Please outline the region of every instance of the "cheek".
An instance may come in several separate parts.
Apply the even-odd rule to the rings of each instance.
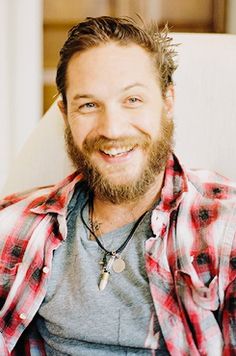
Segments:
[[[70,126],[71,132],[75,143],[81,150],[84,141],[86,137],[87,136],[85,130],[77,126]]]
[[[161,124],[161,117],[153,114],[153,113],[149,112],[151,113],[146,113],[146,115],[140,116],[133,125],[141,132],[146,134],[147,135],[152,139],[154,139],[158,138],[160,130]]]
[[[83,143],[91,131],[91,127],[86,123],[84,122],[80,122],[83,120],[76,119],[72,119],[74,120],[69,120],[69,124],[72,134],[72,135],[77,146],[81,149],[83,144]]]

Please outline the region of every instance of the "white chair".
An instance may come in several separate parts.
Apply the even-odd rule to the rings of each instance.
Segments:
[[[175,42],[182,43],[179,47],[179,67],[175,75],[176,89],[175,121],[176,125],[176,152],[185,165],[192,168],[205,168],[214,170],[236,181],[236,91],[235,87],[236,79],[236,35],[190,34],[173,34]],[[5,195],[14,191],[20,191],[37,186],[52,185],[74,170],[65,153],[63,134],[63,121],[55,102],[29,138],[13,165],[6,183],[1,195]]]

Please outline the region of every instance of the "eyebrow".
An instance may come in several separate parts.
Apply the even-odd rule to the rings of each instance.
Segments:
[[[73,97],[72,101],[74,101],[78,100],[82,98],[92,98],[96,97],[92,94],[77,94]]]
[[[147,86],[141,83],[136,82],[136,83],[130,85],[124,88],[123,91],[126,91],[133,88],[133,87],[137,87],[138,85],[138,87],[147,88]]]
[[[73,97],[72,101],[75,101],[80,99],[95,98],[95,95],[91,94],[77,94]],[[135,87],[138,87],[147,88],[146,85],[137,82],[127,86],[120,90],[122,91],[120,92],[125,91],[129,91],[127,90],[131,89]]]

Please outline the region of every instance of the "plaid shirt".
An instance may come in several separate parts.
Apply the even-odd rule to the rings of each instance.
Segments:
[[[167,164],[160,204],[153,210],[151,220],[153,236],[147,240],[145,254],[146,268],[155,309],[169,353],[175,356],[194,355],[236,355],[236,241],[235,237],[236,225],[236,186],[221,176],[205,171],[184,171],[176,157],[172,156]],[[56,186],[45,188],[26,194],[8,196],[0,204],[0,331],[0,355],[23,355],[40,356],[45,355],[43,341],[34,333],[32,321],[45,296],[47,283],[51,271],[53,250],[58,248],[67,235],[66,216],[68,204],[76,184],[83,177],[75,173]]]

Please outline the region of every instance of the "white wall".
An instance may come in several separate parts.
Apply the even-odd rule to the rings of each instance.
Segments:
[[[226,31],[227,33],[236,34],[236,0],[228,0],[227,7],[227,16]]]
[[[0,190],[3,185],[11,164],[27,138],[39,120],[42,112],[42,34],[43,27],[42,12],[42,0],[0,0],[0,7],[0,96],[1,100],[0,111]]]

